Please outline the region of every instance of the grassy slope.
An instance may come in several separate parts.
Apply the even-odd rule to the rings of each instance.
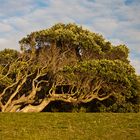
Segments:
[[[27,114],[19,113],[0,113],[0,140],[35,140],[90,140],[140,140],[140,114],[127,113],[125,114],[97,113],[31,113]]]

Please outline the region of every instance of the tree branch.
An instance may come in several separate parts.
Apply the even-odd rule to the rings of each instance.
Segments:
[[[10,97],[2,109],[3,113],[4,111],[11,102],[12,100],[17,94],[22,86],[26,81],[27,80],[27,76],[25,76],[21,82],[22,83],[19,83],[16,89],[12,95]]]

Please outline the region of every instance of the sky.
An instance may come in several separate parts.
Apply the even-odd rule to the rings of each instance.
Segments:
[[[52,26],[57,23],[75,23],[84,27],[82,28],[86,28],[93,32],[99,33],[101,34],[114,45],[123,44],[127,45],[130,51],[129,58],[132,64],[135,68],[137,74],[140,74],[140,0],[0,0],[0,50],[3,50],[4,48],[8,48],[20,50],[20,45],[19,47],[18,41],[27,35],[34,31],[38,31],[39,30],[48,28]]]

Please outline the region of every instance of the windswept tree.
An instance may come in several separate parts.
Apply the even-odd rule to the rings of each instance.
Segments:
[[[62,101],[68,103],[76,105],[89,103],[90,102],[99,102],[99,110],[100,112],[102,107],[105,111],[122,112],[139,112],[139,107],[140,85],[138,77],[135,73],[134,69],[129,62],[128,57],[129,49],[124,45],[113,46],[110,42],[106,41],[101,35],[83,29],[75,24],[63,24],[59,23],[48,29],[35,32],[32,33],[20,41],[21,50],[22,52],[16,60],[5,66],[0,65],[1,70],[0,73],[0,110],[3,112],[40,112],[52,102]]]

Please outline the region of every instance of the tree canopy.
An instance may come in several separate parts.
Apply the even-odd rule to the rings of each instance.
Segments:
[[[128,58],[129,49],[123,44],[116,46],[112,45],[109,41],[105,40],[103,36],[99,34],[91,32],[75,24],[65,24],[59,23],[48,29],[33,32],[19,41],[22,53],[12,50],[5,50],[0,52],[1,57],[0,62],[0,110],[3,112],[38,112],[42,111],[52,103],[60,106],[58,110],[69,111],[77,107],[79,112],[81,108],[85,108],[86,112],[91,111],[95,111],[102,112],[100,111],[115,112],[138,112],[140,108],[140,83],[139,76],[135,74],[135,70],[131,65]],[[67,104],[72,105],[72,109],[67,108]]]

